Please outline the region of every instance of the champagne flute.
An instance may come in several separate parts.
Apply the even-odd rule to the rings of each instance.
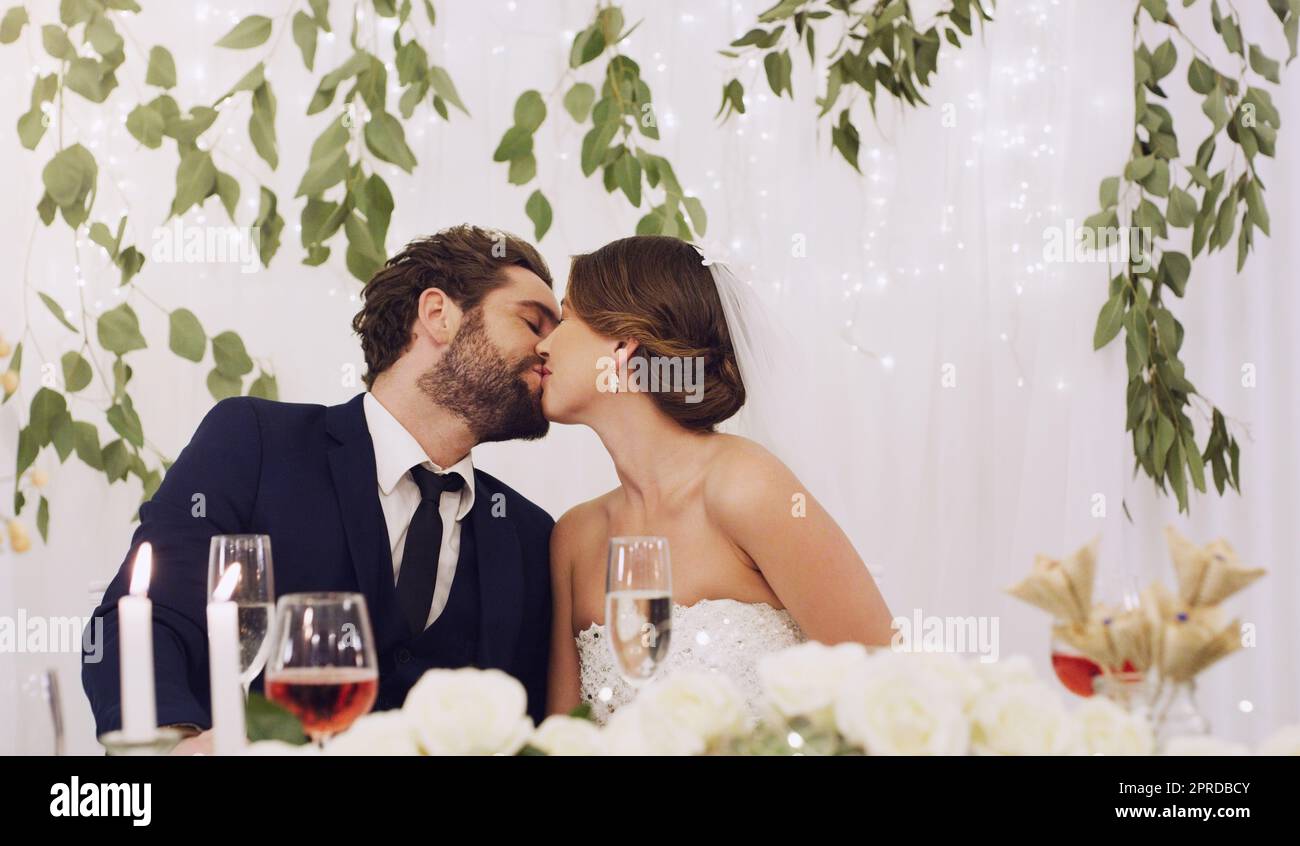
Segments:
[[[378,672],[373,633],[364,597],[358,593],[304,593],[285,595],[278,600],[274,644],[267,669],[266,688],[268,698],[295,714],[312,740],[320,747],[333,735],[343,731],[373,707],[378,691]]]
[[[231,600],[236,601],[240,642],[240,680],[246,695],[252,682],[262,670],[266,662],[272,639],[269,630],[275,598],[273,580],[271,541],[268,535],[214,535],[210,543],[207,599],[211,602],[214,591],[226,569],[235,563],[240,565],[240,578]]]
[[[606,636],[621,675],[632,687],[641,687],[652,679],[669,654],[672,614],[671,569],[667,538],[648,536],[611,537],[608,556],[605,619]]]

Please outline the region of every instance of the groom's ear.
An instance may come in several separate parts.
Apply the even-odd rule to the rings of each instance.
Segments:
[[[428,337],[439,346],[449,344],[459,326],[462,314],[460,309],[445,292],[434,286],[422,292],[417,306],[416,323]]]

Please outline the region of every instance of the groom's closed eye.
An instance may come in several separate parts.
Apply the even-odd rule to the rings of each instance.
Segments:
[[[559,322],[558,318],[549,307],[539,301],[527,301],[521,304],[524,308],[523,313],[519,316],[537,336],[541,337],[545,329],[554,327]]]

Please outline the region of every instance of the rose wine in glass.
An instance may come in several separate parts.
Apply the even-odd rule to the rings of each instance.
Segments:
[[[612,537],[609,549],[605,612],[605,630],[615,663],[624,679],[634,687],[640,687],[652,679],[669,655],[671,640],[672,606],[670,558],[667,539],[662,537]]]
[[[306,732],[319,747],[330,737],[345,730],[373,707],[378,691],[378,670],[373,635],[364,597],[356,593],[307,593],[286,595],[277,602],[275,643],[267,669],[266,696],[298,717]]]
[[[210,542],[208,579],[208,601],[227,568],[235,564],[240,564],[240,578],[231,600],[236,601],[240,646],[240,679],[246,693],[254,680],[265,666],[271,647],[270,627],[275,599],[270,536],[265,535],[215,535]]]

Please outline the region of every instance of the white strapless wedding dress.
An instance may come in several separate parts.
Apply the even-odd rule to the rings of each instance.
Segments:
[[[744,602],[732,599],[703,599],[691,606],[673,603],[670,654],[659,672],[661,676],[682,670],[704,670],[722,674],[734,682],[745,698],[751,714],[757,716],[762,693],[757,671],[758,660],[764,655],[804,642],[807,638],[788,611],[763,603]],[[582,701],[590,703],[595,720],[602,725],[617,708],[635,698],[636,690],[625,682],[616,668],[603,626],[593,623],[575,637],[578,649]]]

